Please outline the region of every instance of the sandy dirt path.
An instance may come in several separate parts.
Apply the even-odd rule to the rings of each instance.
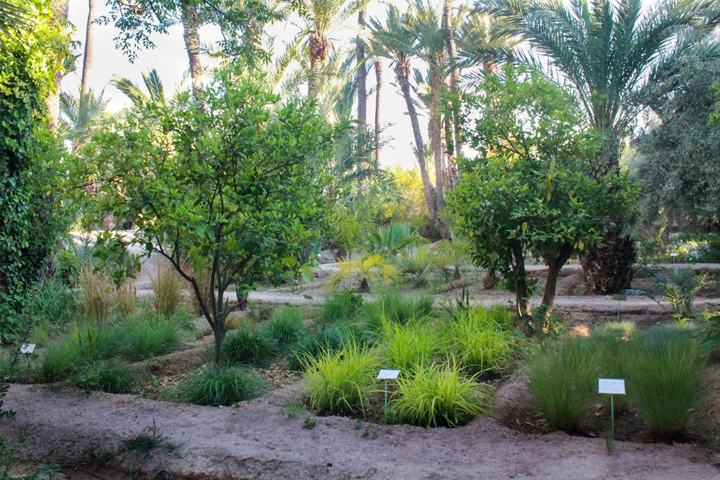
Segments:
[[[66,463],[75,463],[92,448],[96,453],[116,449],[122,439],[130,437],[155,422],[166,437],[179,447],[175,451],[158,453],[140,462],[127,455],[119,463],[126,470],[139,468],[148,475],[163,469],[171,478],[336,479],[497,479],[529,478],[591,480],[598,479],[699,480],[720,478],[720,473],[696,446],[617,443],[615,455],[607,455],[604,440],[572,437],[562,434],[540,436],[518,433],[489,418],[478,419],[461,429],[425,429],[402,426],[358,426],[354,420],[335,417],[312,417],[318,423],[314,429],[303,428],[306,412],[290,419],[281,409],[294,395],[291,388],[234,408],[213,408],[174,404],[127,396],[98,393],[87,394],[73,389],[54,391],[47,387],[14,385],[9,392],[4,406],[17,412],[15,419],[0,420],[0,430],[12,437],[24,432],[27,436],[21,453],[29,459],[52,459]]]

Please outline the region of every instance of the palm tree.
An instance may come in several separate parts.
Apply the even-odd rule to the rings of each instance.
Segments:
[[[379,56],[391,60],[398,86],[404,99],[410,120],[415,144],[414,149],[423,185],[425,199],[430,217],[434,221],[437,217],[434,187],[430,181],[426,161],[426,154],[425,145],[420,128],[419,117],[416,106],[416,102],[412,95],[412,88],[410,79],[412,52],[412,43],[408,35],[409,23],[409,15],[400,13],[394,5],[389,5],[387,12],[386,19],[384,24],[375,19],[371,19],[369,23],[372,34],[371,47],[374,53]]]
[[[199,23],[197,6],[195,0],[181,0],[180,4],[181,20],[183,28],[183,38],[188,59],[190,75],[191,76],[193,96],[197,100],[201,99],[202,93],[201,79],[203,72],[203,68],[200,55],[200,48]]]
[[[86,25],[86,31],[84,51],[83,61],[83,65],[80,90],[82,94],[81,96],[81,100],[86,97],[89,91],[89,77],[93,64],[94,42],[95,14],[95,6],[96,0],[88,0],[88,13]]]
[[[306,8],[300,13],[308,24],[306,31],[310,64],[309,68],[308,89],[308,95],[313,98],[317,97],[320,79],[320,72],[327,59],[332,46],[329,37],[330,32],[337,26],[342,24],[352,15],[364,9],[370,0],[310,0]]]
[[[0,0],[0,33],[7,35],[10,35],[13,30],[19,28],[24,28],[29,27],[30,23],[29,13],[25,7],[18,6],[5,0]]]
[[[380,159],[380,152],[381,148],[380,143],[381,121],[381,109],[383,77],[383,69],[382,58],[379,56],[375,56],[374,69],[376,79],[375,100],[374,132],[375,154],[375,160],[379,165]]]
[[[551,77],[556,78],[558,73],[574,91],[586,114],[589,122],[605,141],[606,146],[599,164],[599,174],[619,169],[619,141],[637,115],[639,106],[632,98],[647,83],[647,73],[664,61],[689,46],[688,39],[702,37],[711,33],[720,16],[720,4],[709,0],[668,0],[659,2],[645,8],[643,0],[576,0],[567,3],[550,0],[478,0],[477,10],[498,16],[523,39],[527,40],[535,50],[528,55],[517,54],[521,59],[546,71]]]
[[[124,77],[113,79],[110,83],[117,88],[129,98],[134,105],[138,106],[149,103],[159,105],[167,105],[167,100],[164,93],[164,87],[156,70],[153,69],[146,73],[142,73],[143,82],[147,93],[142,91],[138,86],[129,79]]]
[[[364,131],[367,123],[367,70],[365,50],[365,43],[364,36],[366,28],[366,12],[362,8],[358,13],[358,26],[359,32],[356,41],[357,82],[358,86],[357,90],[358,106],[358,122],[361,129]]]
[[[60,109],[59,132],[62,137],[72,143],[72,150],[76,151],[82,144],[86,142],[92,133],[93,129],[105,112],[108,102],[103,97],[103,92],[96,96],[90,89],[87,93],[82,93],[77,97],[67,92],[62,92],[59,97],[60,101]]]

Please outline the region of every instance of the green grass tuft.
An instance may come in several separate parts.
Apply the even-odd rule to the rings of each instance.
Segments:
[[[224,360],[232,364],[251,364],[259,366],[266,365],[272,353],[272,346],[268,338],[247,324],[242,324],[229,334],[222,347]]]
[[[282,351],[302,338],[306,332],[306,328],[303,321],[303,312],[296,307],[286,307],[274,311],[271,317],[262,327],[262,332],[273,341],[276,346]]]
[[[316,320],[317,325],[323,328],[336,323],[352,322],[362,317],[364,304],[363,297],[346,290],[326,296]]]
[[[213,366],[205,366],[193,373],[179,384],[176,388],[175,393],[178,399],[183,402],[199,405],[218,406],[228,406],[238,402],[249,400],[257,397],[266,391],[267,387],[261,378],[253,371],[239,367],[229,367],[218,369]]]
[[[109,393],[132,393],[134,386],[135,373],[128,364],[115,360],[101,361],[91,362],[80,367],[73,376],[75,385],[86,390],[97,390]]]
[[[383,339],[381,349],[383,357],[388,366],[399,369],[404,373],[409,373],[417,368],[427,366],[433,362],[441,352],[443,347],[443,341],[437,331],[425,322],[411,321],[404,325],[400,325],[394,322],[385,321],[383,328]]]

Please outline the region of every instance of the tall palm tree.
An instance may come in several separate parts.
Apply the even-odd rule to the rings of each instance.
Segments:
[[[110,83],[117,88],[129,98],[134,105],[138,106],[149,103],[159,105],[166,105],[167,101],[164,91],[164,87],[156,70],[153,69],[146,73],[142,73],[143,83],[147,92],[143,92],[136,84],[126,77],[114,78]]]
[[[568,3],[551,0],[479,0],[477,9],[500,17],[515,32],[534,48],[529,54],[517,53],[520,59],[546,71],[551,77],[558,78],[572,88],[587,116],[588,122],[604,140],[605,146],[595,169],[596,176],[619,171],[620,141],[641,107],[633,98],[646,83],[652,69],[688,46],[689,40],[703,37],[711,33],[720,16],[720,3],[709,0],[667,0],[645,7],[642,0],[574,0]],[[583,260],[586,278],[593,289],[602,293],[613,293],[629,287],[632,279],[632,264],[635,258],[632,240],[623,234],[619,220],[606,231],[602,247],[590,250]]]
[[[187,55],[192,86],[193,95],[196,100],[200,99],[202,95],[202,88],[201,79],[203,72],[203,68],[200,53],[200,45],[199,24],[197,4],[197,0],[181,0],[180,4],[181,20],[183,28],[183,38]]]
[[[383,69],[382,58],[379,56],[374,56],[374,69],[376,81],[375,94],[374,130],[375,154],[375,160],[379,165],[380,159],[380,152],[381,148],[380,143],[381,121],[382,85],[383,87]]]
[[[358,28],[359,32],[356,41],[357,82],[358,115],[357,116],[359,125],[364,131],[367,123],[367,71],[365,45],[365,41],[364,37],[366,28],[366,13],[363,8],[358,13]]]
[[[416,101],[413,97],[410,77],[413,54],[412,42],[408,33],[409,25],[409,17],[407,13],[401,14],[393,4],[388,7],[385,23],[373,18],[368,22],[372,33],[371,46],[374,54],[389,59],[392,63],[398,87],[403,97],[411,124],[414,141],[414,149],[423,185],[424,195],[430,217],[434,221],[437,217],[434,187],[430,181],[426,161],[426,152],[424,140],[421,132],[418,112],[416,106]]]
[[[63,73],[60,69],[55,74],[55,90],[48,95],[46,102],[48,108],[49,126],[51,132],[57,132],[60,114],[59,94],[63,75]],[[69,0],[52,0],[51,6],[54,20],[61,28],[65,29],[68,25],[69,5]]]
[[[301,15],[308,24],[306,31],[307,37],[307,46],[310,60],[308,84],[308,96],[315,98],[319,89],[320,75],[323,66],[328,58],[332,46],[329,36],[333,29],[342,24],[352,15],[365,8],[370,0],[309,0],[306,8],[301,11]]]
[[[448,133],[448,154],[454,158],[460,150],[460,107],[457,95],[459,91],[459,69],[457,65],[456,30],[455,19],[453,15],[453,4],[452,0],[444,0],[443,6],[442,23],[447,59],[450,66],[450,81],[449,90],[451,94],[451,114],[445,121],[451,124],[445,129]]]
[[[83,61],[83,65],[80,90],[82,94],[81,99],[86,98],[89,91],[89,77],[93,67],[94,51],[94,35],[96,15],[95,4],[96,6],[96,0],[88,0],[88,12],[86,26],[86,30]]]

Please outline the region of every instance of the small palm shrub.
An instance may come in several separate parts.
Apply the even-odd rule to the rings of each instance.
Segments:
[[[103,272],[94,272],[92,267],[88,265],[81,269],[78,279],[78,282],[82,292],[80,306],[81,312],[88,321],[92,323],[97,324],[108,315],[112,301],[112,295],[113,289],[107,275]]]
[[[527,370],[529,381],[529,388],[535,400],[536,407],[548,423],[551,430],[559,430],[570,432],[577,430],[579,423],[587,411],[591,400],[596,391],[598,374],[597,356],[592,350],[587,340],[576,338],[567,338],[559,342],[549,342],[543,345],[530,361]]]
[[[435,329],[423,322],[411,321],[404,325],[386,321],[383,325],[383,339],[381,349],[383,357],[387,365],[400,370],[404,373],[408,373],[432,363],[443,349],[443,341]]]
[[[438,268],[435,264],[435,253],[429,245],[421,245],[408,248],[406,252],[395,261],[402,272],[410,277],[415,287],[421,287],[427,284],[432,274]]]
[[[686,332],[666,327],[656,327],[645,333],[637,336],[632,342],[627,366],[628,392],[636,403],[651,432],[660,438],[671,439],[684,430],[690,417],[693,408],[697,407],[700,397],[700,376],[704,363],[701,345]]]
[[[238,328],[229,334],[222,347],[223,357],[229,364],[251,364],[259,366],[266,365],[272,353],[272,345],[269,339],[258,331],[246,324],[241,324]]]
[[[322,415],[341,415],[346,414],[363,416],[369,409],[370,396],[378,390],[374,379],[377,372],[378,360],[369,347],[362,346],[352,339],[337,351],[325,351],[317,357],[307,357],[303,361],[303,368],[307,375],[308,382],[307,389],[307,401],[311,412]]]
[[[463,376],[461,369],[457,364],[452,362],[443,366],[435,365],[419,366],[410,374],[406,376],[401,375],[397,383],[397,389],[392,400],[391,416],[401,422],[426,427],[453,427],[464,425],[476,416],[483,415],[489,402],[490,394],[485,387]]]
[[[369,292],[371,286],[376,286],[381,284],[390,285],[395,279],[398,273],[397,268],[381,255],[376,253],[374,254],[365,255],[362,259],[346,261],[340,263],[340,269],[331,276],[327,284],[326,288],[334,290],[344,286],[353,281],[359,282],[358,289],[361,292]]]
[[[93,361],[82,366],[73,376],[75,385],[86,390],[97,390],[109,393],[121,394],[132,393],[134,386],[134,380],[135,374],[130,366],[117,360],[109,360],[107,361]]]
[[[386,255],[393,255],[410,246],[419,243],[422,239],[416,232],[411,225],[402,223],[393,223],[389,225],[369,229],[369,238],[371,251]]]
[[[432,297],[428,296],[420,296],[404,297],[396,293],[384,293],[379,300],[371,302],[367,302],[365,308],[365,314],[366,322],[378,330],[382,328],[382,318],[391,321],[401,324],[404,324],[412,320],[418,320],[432,316],[434,312],[434,301]]]
[[[153,290],[153,307],[155,307],[155,312],[168,317],[179,307],[182,300],[182,291],[184,284],[183,280],[172,265],[168,262],[164,261],[158,261],[155,275],[150,275],[150,280]]]
[[[266,391],[266,385],[258,375],[250,370],[239,367],[216,368],[212,366],[204,366],[183,380],[175,389],[175,397],[183,402],[199,405],[216,406],[228,406],[238,402],[249,400],[258,397]]]
[[[473,373],[482,375],[498,373],[512,358],[514,342],[513,334],[506,325],[510,316],[505,309],[486,309],[481,307],[464,310],[456,315],[443,326],[449,347],[449,352],[458,359],[459,363],[467,368]]]
[[[303,314],[301,310],[296,307],[286,307],[274,311],[269,320],[263,325],[262,329],[263,333],[271,339],[279,349],[283,349],[296,342],[305,334],[306,330],[303,320]]]
[[[340,322],[349,322],[358,319],[362,314],[364,301],[361,295],[354,294],[348,290],[344,290],[326,296],[316,320],[316,324],[322,328]]]

